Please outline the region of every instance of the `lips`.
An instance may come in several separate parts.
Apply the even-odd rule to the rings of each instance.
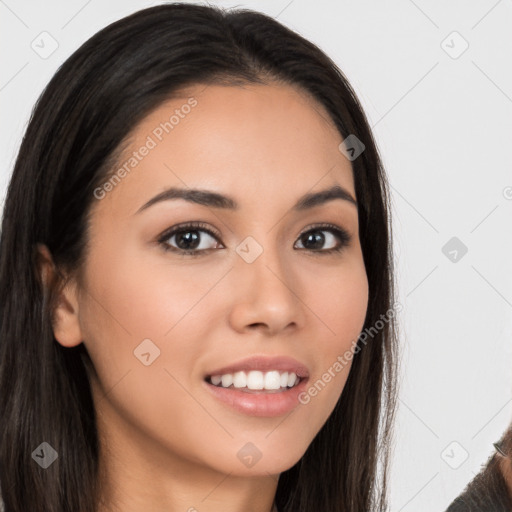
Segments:
[[[239,389],[219,387],[211,384],[205,380],[202,384],[206,392],[224,406],[231,410],[247,416],[260,417],[275,417],[282,416],[289,413],[303,403],[299,397],[304,394],[307,384],[308,378],[303,378],[294,387],[271,392],[267,391],[256,391],[250,392]]]
[[[301,363],[295,359],[287,356],[253,356],[210,371],[203,377],[206,379],[218,375],[231,374],[242,371],[246,372],[253,371],[258,371],[265,372],[275,370],[282,372],[295,373],[300,379],[307,379],[309,376],[309,371],[306,365]]]
[[[231,409],[248,416],[265,417],[274,417],[287,414],[302,403],[299,399],[300,394],[304,392],[310,375],[308,367],[290,356],[267,356],[259,355],[246,358],[225,366],[214,369],[205,374],[203,385],[206,392]],[[271,374],[271,383],[267,382],[267,375],[265,375],[265,389],[261,389],[261,382],[255,387],[255,380],[246,384],[256,389],[242,388],[243,382],[239,380],[245,372],[260,381],[262,376],[257,374]],[[288,386],[283,387],[285,375],[295,381],[292,387]],[[233,384],[226,387],[224,382],[219,385],[219,377],[223,377],[221,381],[233,379]],[[277,382],[276,374],[281,376],[282,380]],[[212,382],[213,376],[217,385]]]

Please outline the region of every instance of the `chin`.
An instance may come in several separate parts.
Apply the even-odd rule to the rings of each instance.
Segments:
[[[231,459],[225,461],[222,468],[217,468],[222,472],[236,476],[244,477],[249,476],[261,476],[278,475],[294,466],[300,459],[303,455],[307,447],[300,451],[295,450],[286,452],[282,450],[274,450],[270,448],[259,450],[250,443],[248,443],[235,453],[235,460]],[[217,460],[217,467],[219,461]]]

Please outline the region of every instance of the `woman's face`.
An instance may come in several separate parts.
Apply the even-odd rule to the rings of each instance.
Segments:
[[[338,147],[342,139],[322,107],[291,87],[254,85],[239,87],[197,85],[178,98],[161,105],[136,127],[129,147],[117,165],[117,177],[96,190],[89,233],[90,242],[83,274],[83,285],[76,297],[77,336],[68,329],[54,329],[60,344],[71,346],[83,340],[97,372],[91,380],[101,433],[118,455],[168,468],[175,462],[238,475],[278,474],[297,462],[330,415],[343,389],[350,370],[350,361],[340,369],[339,357],[351,349],[363,326],[368,300],[368,285],[358,234],[358,219],[351,165]],[[323,201],[311,201],[296,207],[302,197],[337,186],[346,194]],[[197,201],[168,196],[151,201],[171,188],[187,192],[198,188],[206,193],[193,196]],[[293,369],[302,377],[297,388],[287,389],[288,380]],[[261,377],[272,390],[244,389],[244,374],[249,376],[249,386],[258,388]],[[191,221],[199,224],[172,235],[169,229]],[[221,381],[218,387],[206,381],[212,376]],[[207,192],[231,198],[213,200]],[[239,387],[221,388],[233,379]],[[336,228],[349,236],[338,236]]]

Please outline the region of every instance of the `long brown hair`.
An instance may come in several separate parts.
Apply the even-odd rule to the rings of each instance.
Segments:
[[[507,457],[512,462],[512,423],[496,444],[500,450],[491,454],[482,469],[466,487],[462,493],[449,506],[446,512],[510,512],[512,509],[512,497],[501,467],[502,457]]]
[[[369,286],[369,303],[364,328],[377,330],[368,343],[359,343],[346,386],[333,412],[298,463],[280,475],[276,498],[280,512],[356,512],[385,510],[387,472],[396,389],[396,332],[392,316],[378,330],[374,327],[393,306],[393,278],[388,189],[381,161],[367,120],[351,86],[337,66],[318,47],[266,15],[244,9],[229,11],[214,7],[177,3],[143,9],[106,27],[87,41],[64,62],[43,92],[34,109],[18,155],[8,189],[2,223],[0,260],[0,483],[6,512],[42,511],[94,512],[97,507],[98,436],[86,367],[90,360],[83,344],[73,348],[61,347],[52,335],[51,316],[56,288],[44,289],[37,275],[37,243],[46,244],[63,275],[79,271],[86,256],[88,216],[96,187],[103,183],[124,140],[143,117],[186,85],[216,83],[228,84],[281,82],[300,88],[325,107],[343,138],[354,135],[365,145],[363,153],[352,162],[358,206],[360,237]],[[32,453],[45,441],[58,452],[58,459],[45,470],[33,461]]]

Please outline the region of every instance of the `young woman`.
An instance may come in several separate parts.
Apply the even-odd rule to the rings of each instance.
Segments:
[[[105,28],[80,47],[58,70],[36,105],[19,152],[5,202],[0,248],[0,485],[6,512],[106,511],[295,512],[385,510],[388,455],[395,402],[396,348],[390,230],[386,179],[367,120],[349,83],[333,62],[314,45],[263,14],[246,10],[228,11],[199,5],[169,4],[142,10]]]

